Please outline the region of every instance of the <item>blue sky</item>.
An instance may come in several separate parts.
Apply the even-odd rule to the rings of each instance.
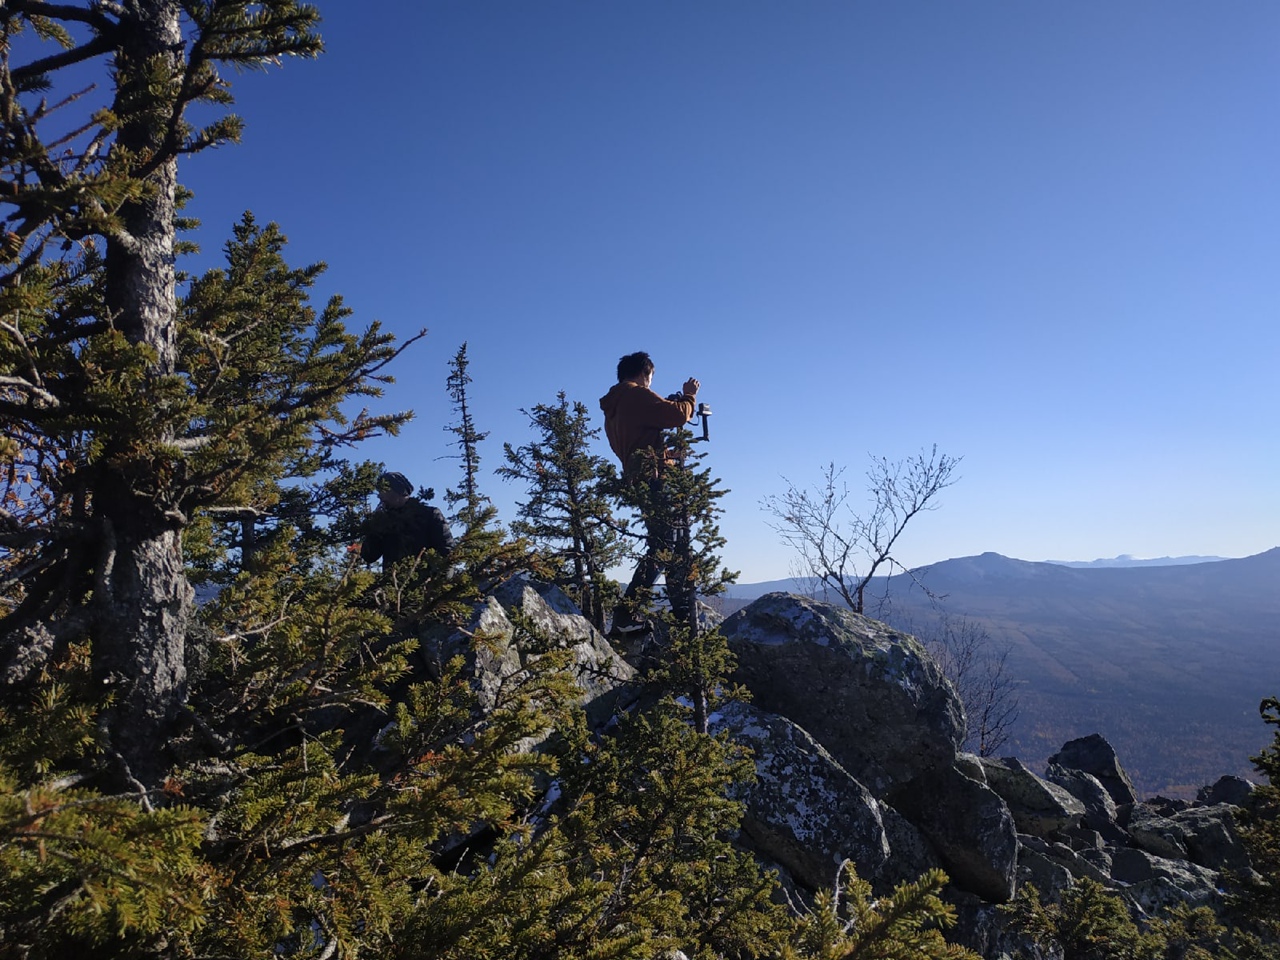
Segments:
[[[660,393],[695,375],[715,413],[707,462],[726,485],[725,559],[748,582],[789,576],[791,560],[758,505],[764,495],[817,482],[823,463],[844,464],[856,484],[872,454],[898,459],[932,446],[963,459],[959,482],[905,534],[898,557],[910,566],[991,550],[1028,560],[1189,554],[1248,555],[1280,544],[1276,429],[1280,228],[1280,6],[1262,3],[728,2],[320,2],[327,54],[233,80],[246,141],[187,160],[183,175],[209,263],[243,209],[283,226],[293,262],[328,262],[320,293],[343,293],[359,326],[376,319],[398,334],[431,331],[400,360],[384,406],[418,413],[399,439],[369,446],[368,454],[439,490],[457,481],[448,443],[447,359],[467,340],[485,470],[501,464],[501,444],[530,439],[521,410],[565,392],[595,412],[621,354],[644,348],[654,356]],[[484,487],[509,521],[522,491],[490,475]]]

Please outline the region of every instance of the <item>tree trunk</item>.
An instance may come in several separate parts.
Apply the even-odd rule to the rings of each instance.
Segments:
[[[102,721],[123,782],[153,787],[161,782],[169,763],[161,753],[185,693],[185,640],[194,594],[184,575],[178,498],[168,457],[151,446],[123,446],[134,441],[120,438],[108,446],[105,474],[95,494],[94,507],[101,537],[93,632],[95,678],[116,694]],[[151,189],[122,208],[123,232],[107,239],[105,300],[114,324],[131,343],[149,346],[154,352],[143,403],[152,383],[175,373],[177,311],[174,264],[177,164],[172,141],[183,57],[180,6],[175,0],[124,0],[116,59],[117,87],[114,109],[123,122],[113,150],[127,152]],[[161,427],[160,444],[173,438],[173,426]],[[152,415],[164,422],[165,410],[155,401]]]

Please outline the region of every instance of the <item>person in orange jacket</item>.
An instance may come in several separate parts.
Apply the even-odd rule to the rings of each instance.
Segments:
[[[679,427],[694,417],[700,381],[692,377],[685,381],[680,394],[665,399],[650,389],[655,368],[647,352],[637,352],[622,357],[617,364],[617,382],[599,402],[605,417],[605,431],[612,450],[622,463],[624,480],[632,484],[647,483],[652,495],[646,499],[650,504],[661,503],[662,472],[670,462],[662,431]],[[650,511],[644,514],[647,548],[624,595],[621,611],[615,616],[611,634],[621,636],[649,629],[649,624],[635,612],[636,595],[652,588],[663,568],[657,554],[672,545],[672,527],[669,519]]]

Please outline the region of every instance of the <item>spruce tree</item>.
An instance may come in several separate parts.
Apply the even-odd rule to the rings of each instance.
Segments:
[[[563,390],[554,405],[541,404],[524,411],[538,438],[517,448],[504,443],[505,465],[496,471],[502,478],[526,482],[529,498],[518,506],[518,519],[512,525],[513,532],[527,538],[552,565],[552,579],[572,597],[597,630],[604,631],[606,613],[618,596],[616,586],[605,574],[622,559],[622,540],[607,492],[617,481],[612,465],[589,451],[589,442],[601,432],[591,428],[587,408],[580,402],[569,403]]]
[[[819,891],[811,909],[802,916],[797,935],[799,956],[816,960],[978,960],[977,954],[946,941],[941,930],[955,923],[955,909],[940,898],[948,879],[941,870],[930,870],[916,881],[900,884],[889,897],[874,898],[870,883],[858,876],[851,862],[845,861],[837,872],[835,884],[831,890]]]
[[[644,516],[658,516],[657,529],[669,531],[670,542],[662,545],[658,556],[664,570],[668,602],[668,646],[657,661],[651,680],[690,699],[693,705],[695,728],[706,733],[709,713],[734,662],[726,641],[717,630],[707,628],[699,611],[698,597],[718,595],[738,575],[723,567],[718,552],[726,543],[719,530],[720,500],[727,492],[701,463],[705,455],[694,448],[692,435],[685,428],[670,433],[668,441],[669,461],[652,469],[661,471],[661,484],[633,483],[626,488],[625,497]]]
[[[1068,960],[1256,960],[1275,957],[1274,948],[1266,948],[1245,932],[1224,926],[1209,906],[1193,907],[1183,903],[1165,907],[1154,917],[1135,920],[1125,899],[1093,879],[1082,878],[1063,891],[1056,902],[1044,902],[1034,884],[1021,886],[1012,902],[1000,908],[1010,917],[1010,926],[1029,936],[1036,945]]]
[[[322,416],[360,383],[389,347],[380,333],[345,343],[335,316],[329,321],[329,341],[315,340],[314,367],[295,357],[286,369],[245,373],[238,396],[184,367],[185,320],[179,313],[174,260],[180,250],[178,157],[238,139],[241,121],[227,113],[198,130],[186,118],[195,104],[224,108],[232,101],[221,68],[263,67],[284,55],[312,56],[320,49],[314,8],[289,0],[212,0],[200,3],[152,0],[77,5],[11,0],[0,9],[0,173],[5,213],[0,258],[0,422],[15,495],[0,518],[0,544],[7,548],[8,600],[0,626],[0,666],[8,683],[22,683],[75,642],[89,641],[94,682],[115,694],[101,721],[118,783],[154,785],[164,773],[153,748],[170,730],[185,691],[184,643],[191,616],[191,595],[182,564],[182,534],[200,508],[223,500],[230,486],[212,464],[230,457],[232,479],[252,462],[273,462],[299,444],[314,407]],[[250,439],[223,434],[229,402],[272,410],[279,430],[258,423]],[[67,94],[63,72],[96,62],[110,68],[107,96],[93,104],[95,90]],[[69,135],[45,131],[67,126],[57,109],[89,118]],[[216,332],[206,342],[210,353],[239,354],[238,343],[215,344]],[[292,389],[285,386],[289,372],[306,374]]]
[[[1247,956],[1280,957],[1280,698],[1268,697],[1261,702],[1259,711],[1264,723],[1275,729],[1272,741],[1253,759],[1256,769],[1267,780],[1255,791],[1247,808],[1238,815],[1242,840],[1249,855],[1252,872],[1231,877],[1232,902],[1239,914],[1251,951]]]
[[[478,479],[480,459],[478,446],[489,434],[477,430],[470,411],[468,389],[472,379],[469,373],[468,345],[464,341],[450,362],[447,389],[453,403],[457,421],[445,428],[457,438],[454,444],[459,450],[463,476],[459,487],[446,491],[445,500],[451,505],[459,505],[454,517],[469,529],[478,525],[485,512],[485,505],[491,501],[479,491]]]

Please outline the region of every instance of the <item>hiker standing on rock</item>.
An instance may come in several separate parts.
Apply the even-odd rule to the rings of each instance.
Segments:
[[[651,589],[664,565],[658,554],[670,551],[674,542],[672,521],[663,507],[663,473],[674,463],[664,443],[663,430],[679,428],[693,418],[700,382],[692,377],[684,382],[681,393],[665,399],[650,389],[655,368],[650,356],[644,351],[622,356],[617,365],[617,382],[599,402],[605,417],[605,431],[611,447],[621,462],[624,481],[639,495],[635,497],[646,527],[646,552],[636,568],[610,632],[619,637],[649,629],[649,625],[636,609],[638,595]],[[683,611],[674,609],[678,599],[672,596],[673,612],[681,619]]]

